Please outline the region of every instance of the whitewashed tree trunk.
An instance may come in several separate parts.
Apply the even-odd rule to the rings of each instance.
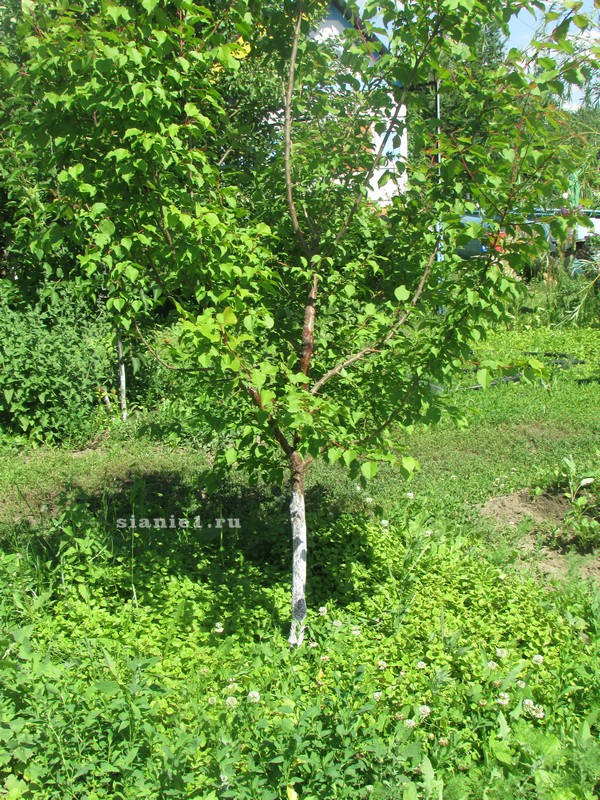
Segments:
[[[307,560],[307,531],[305,511],[304,480],[306,465],[299,453],[295,452],[290,457],[292,476],[292,491],[290,507],[290,515],[292,534],[292,619],[289,640],[290,646],[301,646],[304,636],[304,626],[306,615],[306,600],[305,595]]]
[[[119,338],[117,341],[117,347],[119,370],[119,377],[120,399],[121,413],[123,421],[126,421],[128,415],[127,410],[126,387],[126,379],[123,346],[122,342]]]

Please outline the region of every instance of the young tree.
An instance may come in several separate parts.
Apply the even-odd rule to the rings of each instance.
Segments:
[[[508,17],[524,4],[451,0],[428,3],[367,2],[360,21],[339,40],[320,41],[313,35],[327,4],[301,1],[250,8],[241,0],[225,6],[151,0],[121,5],[105,2],[29,7],[26,66],[11,76],[12,91],[31,100],[28,123],[20,132],[39,144],[56,176],[56,198],[68,210],[84,248],[78,264],[90,281],[100,272],[110,289],[109,303],[133,329],[158,305],[170,304],[180,327],[171,365],[198,370],[216,429],[226,432],[230,444],[217,457],[222,465],[248,464],[256,476],[290,481],[293,554],[291,645],[300,645],[304,636],[307,539],[304,491],[307,468],[315,458],[344,462],[354,476],[370,479],[381,462],[395,459],[391,426],[435,421],[451,404],[442,390],[489,323],[503,318],[518,288],[502,267],[518,268],[529,255],[522,245],[523,229],[541,235],[540,227],[526,222],[529,213],[568,171],[558,166],[569,154],[561,143],[559,112],[544,106],[545,76],[532,80],[517,63],[504,63],[473,81],[470,69],[483,23],[505,28]],[[402,111],[413,88],[433,78],[486,109],[488,132],[485,147],[467,135],[438,134],[437,126],[414,114],[422,143],[417,163],[410,168],[409,189],[384,211],[372,205],[366,188],[378,167],[389,165],[381,180],[394,180],[407,165],[394,162],[394,149],[405,124]],[[507,233],[502,257],[493,247],[484,256],[463,262],[455,253],[459,243],[501,232]],[[464,229],[460,218],[478,203],[489,212],[487,224]],[[406,454],[400,464],[407,477],[416,463]],[[384,49],[372,38],[378,33],[387,42]],[[256,107],[250,114],[245,85]],[[279,85],[279,106],[272,101]]]

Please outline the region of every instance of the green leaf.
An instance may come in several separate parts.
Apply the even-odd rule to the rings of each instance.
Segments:
[[[499,730],[499,735],[498,733],[500,739],[507,739],[510,735],[511,731],[504,714],[500,711],[498,716]]]
[[[479,370],[478,369],[476,376],[478,384],[486,389],[490,386],[491,380],[490,374],[488,369],[484,368]]]
[[[361,464],[361,471],[363,475],[366,479],[372,479],[377,474],[379,467],[378,462],[369,461]]]
[[[336,463],[342,456],[344,451],[338,447],[333,447],[328,449],[327,454],[327,458],[330,464]]]
[[[225,452],[225,457],[227,465],[230,466],[235,462],[238,456],[238,453],[236,449],[230,446]]]
[[[98,228],[101,233],[109,237],[113,235],[115,231],[115,226],[111,220],[105,218],[99,223]]]
[[[142,7],[146,10],[148,14],[152,13],[159,3],[160,0],[141,0]]]
[[[416,784],[411,781],[405,785],[402,796],[402,800],[419,800],[419,795]]]
[[[514,762],[514,756],[509,745],[504,741],[500,741],[495,738],[490,738],[490,749],[495,758],[501,763],[507,765],[512,765]]]
[[[409,299],[411,295],[408,289],[403,284],[395,289],[394,294],[397,300],[402,303]]]
[[[228,326],[235,325],[237,321],[237,317],[234,312],[232,308],[228,306],[224,310],[222,315],[223,319],[223,324]]]
[[[108,680],[101,680],[93,684],[93,688],[101,693],[109,696],[113,696],[121,692],[120,685],[116,681]]]
[[[343,450],[342,457],[347,467],[352,463],[356,459],[357,455],[355,451],[349,450]]]
[[[401,467],[402,471],[405,476],[411,476],[419,467],[418,461],[414,457],[410,456],[406,456],[401,458]]]

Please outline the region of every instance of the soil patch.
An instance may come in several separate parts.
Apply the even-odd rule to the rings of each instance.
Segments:
[[[528,490],[524,489],[509,495],[495,497],[490,499],[480,510],[483,515],[493,520],[499,525],[517,525],[528,517],[537,522],[546,522],[554,524],[561,524],[568,509],[568,503],[566,499],[557,495],[542,494],[533,501]]]
[[[492,498],[481,508],[481,513],[499,526],[515,526],[529,518],[539,524],[544,524],[556,527],[562,524],[569,505],[566,499],[557,495],[543,494],[533,500],[528,490],[521,490],[510,495],[500,496]],[[554,578],[561,579],[571,575],[578,575],[586,579],[593,579],[600,584],[600,558],[596,555],[582,555],[561,552],[539,544],[534,531],[525,535],[518,545],[522,553],[520,560],[523,565],[535,570],[550,579]]]
[[[563,578],[569,575],[578,575],[586,579],[593,579],[600,585],[600,558],[596,555],[582,555],[558,552],[545,546],[539,546],[534,534],[527,534],[521,542],[522,561],[549,578]]]

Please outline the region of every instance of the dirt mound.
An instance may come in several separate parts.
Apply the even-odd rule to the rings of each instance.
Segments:
[[[480,509],[483,515],[493,520],[499,525],[516,525],[525,519],[530,518],[537,522],[547,522],[555,524],[561,524],[568,509],[568,501],[563,497],[545,494],[539,496],[535,500],[531,498],[529,491],[525,489],[512,494],[492,498]]]
[[[526,519],[530,519],[539,524],[545,523],[551,527],[556,527],[561,525],[569,508],[566,498],[555,495],[543,494],[533,500],[526,489],[511,494],[492,498],[480,509],[482,514],[499,526],[515,526]],[[528,533],[517,543],[521,553],[519,560],[522,565],[544,575],[548,578],[563,578],[569,575],[578,575],[586,579],[590,578],[600,583],[600,560],[597,555],[579,555],[575,553],[567,553],[555,550],[540,543],[534,533]]]

